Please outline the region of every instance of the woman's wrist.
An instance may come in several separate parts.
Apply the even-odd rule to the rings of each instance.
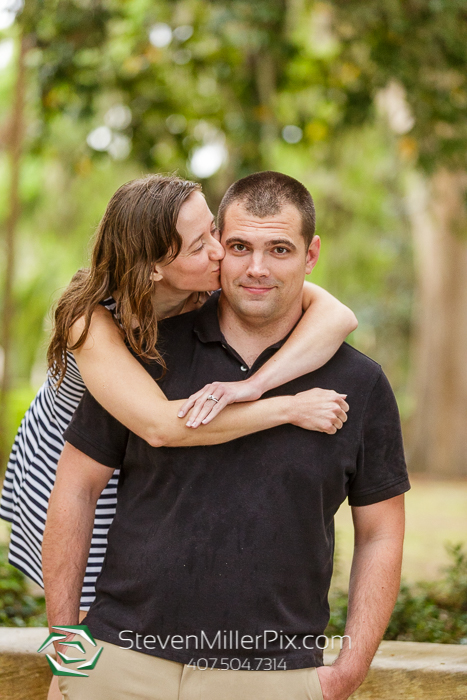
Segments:
[[[260,370],[244,381],[243,383],[248,385],[252,392],[252,394],[256,394],[258,399],[267,391],[271,388],[268,384],[267,379],[266,373],[263,373],[261,369]]]

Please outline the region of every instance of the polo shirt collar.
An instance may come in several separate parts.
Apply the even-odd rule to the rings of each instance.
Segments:
[[[220,295],[220,290],[213,293],[198,311],[196,320],[194,326],[194,331],[197,335],[200,341],[204,343],[215,342],[226,343],[225,339],[220,329],[218,317],[218,303]]]

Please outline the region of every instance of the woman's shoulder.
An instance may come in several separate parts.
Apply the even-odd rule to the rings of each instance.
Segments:
[[[116,311],[117,304],[116,301],[113,296],[110,296],[105,299],[99,302],[99,307],[102,307],[109,311],[115,315]]]
[[[112,297],[107,297],[106,299],[98,303],[92,312],[91,317],[91,323],[90,327],[94,330],[106,323],[109,316],[109,311],[118,321],[118,315],[116,309],[116,300]],[[73,347],[77,342],[86,328],[86,319],[84,314],[74,321],[69,330],[69,339],[68,346]]]

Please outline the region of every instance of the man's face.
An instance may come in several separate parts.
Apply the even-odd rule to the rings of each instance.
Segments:
[[[296,311],[297,305],[301,303],[304,275],[310,273],[319,258],[320,238],[316,235],[308,249],[301,233],[302,219],[296,206],[285,204],[277,215],[264,218],[259,218],[247,212],[241,202],[233,202],[226,211],[221,241],[226,251],[221,268],[221,286],[226,299],[237,315],[260,322],[267,322]]]

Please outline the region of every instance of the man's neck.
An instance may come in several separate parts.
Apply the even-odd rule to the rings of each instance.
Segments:
[[[289,310],[287,314],[278,318],[268,319],[260,319],[253,317],[244,317],[235,312],[226,299],[222,292],[219,299],[218,313],[220,329],[229,345],[240,355],[250,368],[265,349],[282,340],[294,327],[301,317],[302,311],[301,305],[297,302],[297,307]]]

